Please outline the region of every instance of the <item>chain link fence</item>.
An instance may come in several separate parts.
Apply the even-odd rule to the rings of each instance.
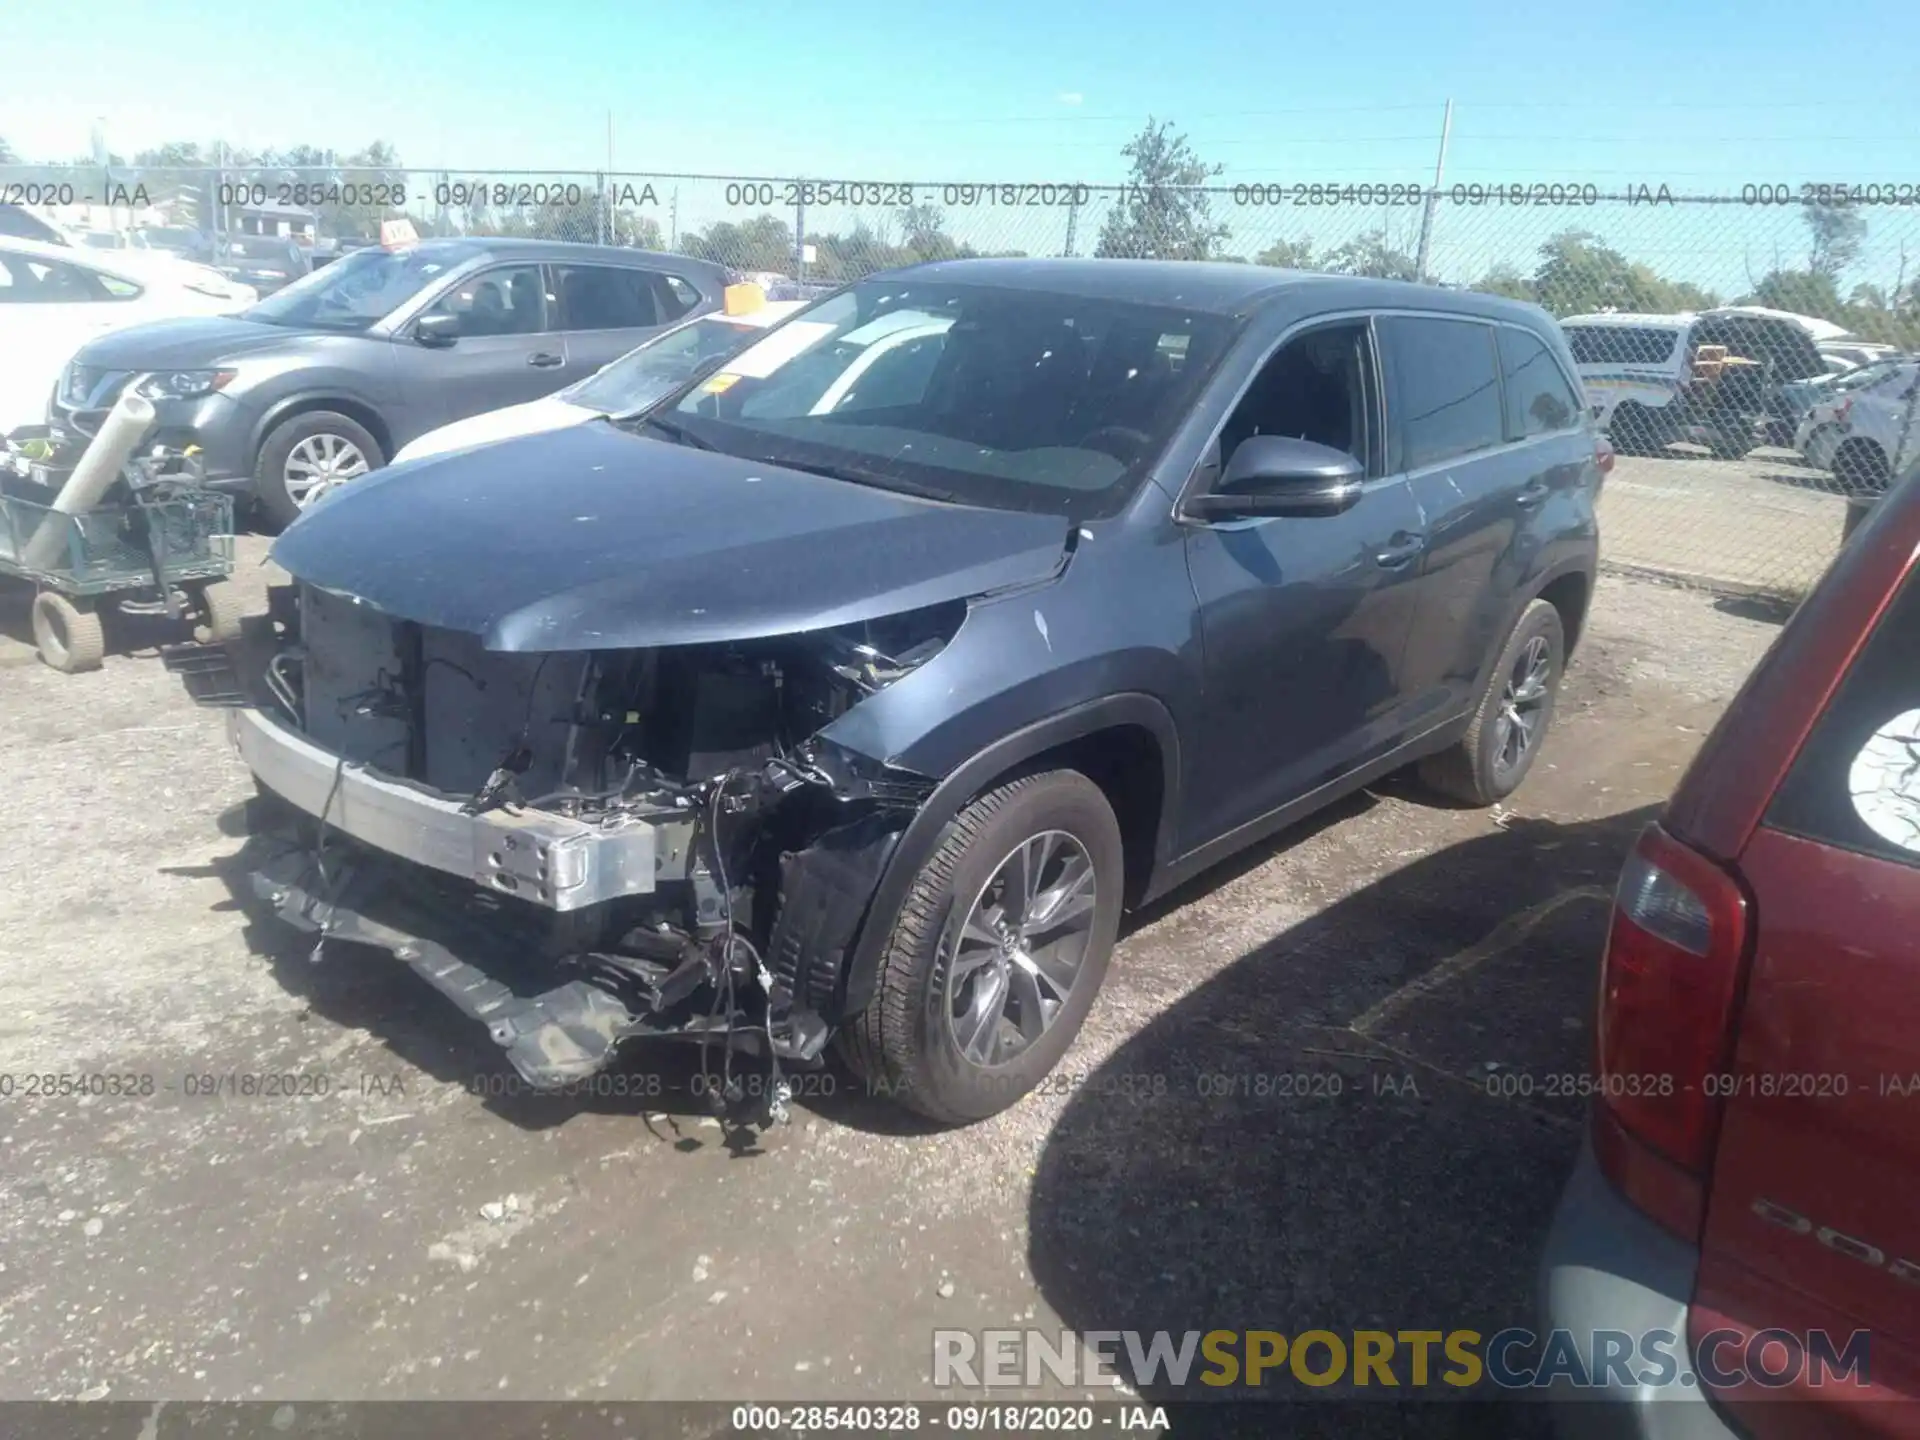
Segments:
[[[1541,303],[1566,325],[1590,404],[1623,453],[1601,501],[1608,563],[1728,590],[1798,595],[1819,578],[1839,546],[1848,496],[1880,491],[1920,456],[1920,394],[1910,357],[1920,349],[1920,194],[1913,185],[1753,183],[1732,194],[1688,195],[1660,185],[1367,183],[1223,184],[1200,188],[1048,182],[849,180],[631,172],[227,168],[184,169],[0,166],[0,198],[91,233],[85,243],[188,245],[216,265],[240,236],[299,233],[322,261],[377,236],[382,220],[405,218],[424,236],[521,236],[680,251],[761,276],[832,285],[899,264],[972,255],[1224,259],[1490,291]]]

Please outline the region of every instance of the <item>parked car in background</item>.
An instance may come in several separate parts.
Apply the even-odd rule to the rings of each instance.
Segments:
[[[1814,405],[1800,423],[1794,445],[1813,467],[1831,470],[1836,481],[1849,490],[1872,493],[1886,489],[1891,477],[1920,458],[1920,361],[1910,359],[1862,369],[1857,380],[1831,387],[1832,393]]]
[[[252,882],[291,923],[387,948],[477,1021],[538,1088],[591,1077],[630,1035],[714,1041],[785,1065],[817,1065],[833,1033],[868,1079],[930,1117],[961,1124],[1007,1108],[1043,1079],[1071,1045],[1102,983],[1122,912],[1381,775],[1413,762],[1444,795],[1485,806],[1513,793],[1537,758],[1595,577],[1597,490],[1610,453],[1583,411],[1564,342],[1539,308],[1483,294],[1245,265],[1025,259],[936,263],[855,281],[639,415],[431,457],[342,491],[287,530],[272,554],[298,584],[282,614],[277,689],[230,711],[231,734],[267,798],[258,817],[291,835]],[[486,975],[503,957],[532,955],[509,928],[525,920],[555,941],[545,994],[519,995]],[[330,827],[324,892],[312,872],[315,823]],[[401,917],[382,907],[402,894],[446,897]],[[462,917],[508,895],[476,929]]]
[[[100,337],[164,318],[222,316],[253,304],[256,296],[213,272],[164,257],[132,256],[130,252],[99,253],[0,235],[0,435],[46,420],[50,397],[66,363],[82,346]]]
[[[57,226],[21,205],[9,203],[0,203],[0,236],[31,240],[46,244],[65,247],[72,245],[69,236]]]
[[[1920,1395],[1920,1146],[1920,965],[1920,568],[1920,485],[1902,484],[1880,502],[1776,640],[1622,869],[1602,965],[1590,1138],[1559,1206],[1540,1270],[1543,1326],[1569,1330],[1599,1389],[1565,1394],[1564,1435],[1741,1437],[1911,1435]],[[1664,1390],[1628,1383],[1592,1352],[1595,1334],[1660,1332],[1691,1338],[1681,1372]],[[1791,1360],[1814,1349],[1816,1331],[1836,1356],[1853,1349],[1860,1375],[1819,1385]],[[1790,1382],[1774,1387],[1737,1377],[1767,1333],[1793,1339],[1764,1362]],[[1690,1352],[1713,1335],[1712,1353]]]
[[[399,463],[499,440],[567,427],[601,417],[635,415],[678,388],[702,368],[711,368],[735,354],[765,330],[804,307],[804,301],[734,300],[740,286],[729,286],[727,308],[688,320],[649,340],[592,375],[549,396],[471,416],[425,434],[403,446],[392,461]]]
[[[274,293],[308,274],[312,268],[306,251],[293,237],[268,235],[231,235],[224,238],[216,250],[215,264],[224,274],[256,288],[263,297]]]
[[[1848,366],[1825,375],[1780,385],[1776,393],[1776,428],[1769,435],[1770,442],[1804,452],[1804,424],[1817,405],[1835,399],[1860,386],[1875,383],[1908,357],[1894,350],[1886,357],[1858,366]]]
[[[1677,442],[1698,443],[1725,459],[1742,457],[1764,438],[1779,431],[1775,393],[1781,384],[1831,373],[1802,318],[1745,306],[1718,311],[1671,314],[1604,313],[1569,317],[1562,321],[1593,415],[1617,448],[1626,453],[1647,453]]]
[[[721,305],[727,274],[723,267],[683,256],[532,240],[456,239],[359,249],[231,318],[137,327],[83,348],[66,370],[46,417],[57,434],[91,433],[135,373],[156,372],[158,438],[180,447],[199,444],[210,484],[251,494],[274,523],[290,523],[313,493],[378,468],[413,438],[466,416],[546,395],[593,372],[661,329]]]

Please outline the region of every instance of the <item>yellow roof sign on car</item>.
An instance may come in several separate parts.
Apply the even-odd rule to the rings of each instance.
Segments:
[[[766,303],[765,291],[757,283],[745,282],[726,286],[723,293],[723,307],[725,315],[732,316],[749,314],[762,308]]]
[[[379,243],[383,248],[392,249],[400,248],[418,243],[419,239],[415,226],[410,219],[400,219],[383,221],[380,228]]]

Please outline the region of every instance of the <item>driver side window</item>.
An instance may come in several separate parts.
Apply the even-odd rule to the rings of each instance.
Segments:
[[[513,265],[484,270],[455,284],[427,313],[454,315],[459,323],[459,335],[464,338],[534,334],[547,330],[547,297],[539,265]]]
[[[1373,369],[1370,330],[1366,321],[1352,321],[1320,327],[1294,337],[1268,359],[1227,420],[1219,439],[1218,471],[1222,474],[1239,444],[1256,435],[1276,435],[1313,441],[1352,454],[1371,475],[1379,471],[1371,461],[1374,450],[1371,395]]]

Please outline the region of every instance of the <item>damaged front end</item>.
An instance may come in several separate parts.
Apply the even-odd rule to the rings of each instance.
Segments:
[[[940,654],[968,614],[965,600],[799,635],[650,648],[535,652],[487,650],[477,634],[396,618],[352,596],[303,584],[276,592],[274,612],[231,652],[180,646],[167,659],[202,701],[229,706],[229,735],[259,783],[275,836],[252,884],[284,919],[316,936],[384,947],[481,1023],[532,1087],[564,1087],[604,1067],[620,1043],[635,1036],[678,1036],[763,1056],[770,1065],[816,1063],[844,1011],[848,959],[882,870],[934,782],[848,750],[820,733],[846,712]],[[784,1089],[765,1087],[777,1114]]]

